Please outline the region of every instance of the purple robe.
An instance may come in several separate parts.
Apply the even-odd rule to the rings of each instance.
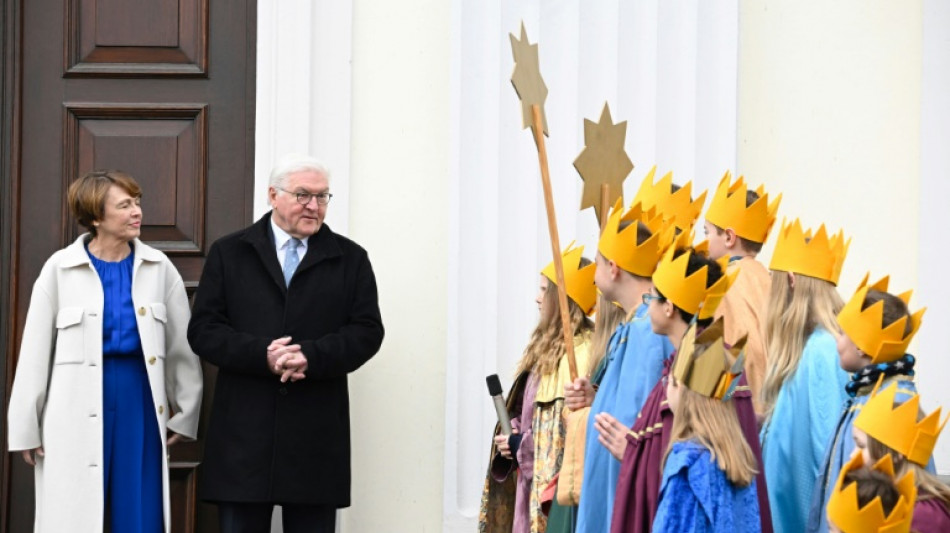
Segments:
[[[912,519],[911,530],[920,533],[934,533],[950,531],[950,511],[941,499],[935,498],[924,500],[916,500]]]
[[[651,391],[633,427],[626,437],[628,442],[620,469],[610,533],[646,533],[650,531],[658,508],[662,475],[661,464],[669,444],[669,431],[673,421],[673,414],[668,404],[666,394],[666,382],[674,355],[667,361],[661,378]],[[769,533],[773,531],[755,415],[751,399],[751,392],[743,375],[734,395],[734,399],[739,421],[746,439],[756,458],[759,472],[756,482],[762,533]]]
[[[512,425],[522,436],[519,448],[516,453],[518,472],[512,533],[529,533],[531,529],[531,492],[534,473],[534,438],[532,430],[533,409],[539,385],[539,377],[532,372],[525,387],[522,409],[520,416],[512,420]]]

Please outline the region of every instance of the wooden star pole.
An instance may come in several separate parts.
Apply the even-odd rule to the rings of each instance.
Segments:
[[[626,121],[614,124],[610,114],[609,105],[605,102],[599,122],[584,119],[584,134],[585,146],[574,162],[574,166],[584,183],[581,205],[581,210],[593,206],[602,232],[605,226],[611,206],[623,196],[623,183],[634,167],[626,153],[624,146],[626,130]]]
[[[573,332],[571,326],[567,297],[563,264],[559,242],[559,238],[550,180],[547,156],[542,124],[540,105],[534,104],[532,108],[534,122],[532,129],[538,149],[538,153],[547,218],[558,290],[558,300],[566,351],[566,355],[568,359],[571,381],[573,382],[578,376],[574,351]]]
[[[540,75],[537,47],[537,43],[530,45],[522,22],[520,39],[516,39],[514,35],[510,35],[512,50],[515,62],[515,67],[512,77],[512,83],[521,101],[522,106],[523,128],[531,126],[537,148],[555,272],[560,316],[571,380],[574,381],[578,376],[566,289],[563,263],[560,246],[544,136],[547,132],[546,123],[542,106],[548,92]]]

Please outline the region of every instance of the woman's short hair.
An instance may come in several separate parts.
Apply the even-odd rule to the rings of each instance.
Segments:
[[[123,190],[131,196],[137,198],[142,196],[141,188],[131,175],[118,170],[97,170],[87,173],[70,184],[67,194],[67,201],[71,212],[79,224],[88,229],[94,238],[98,232],[93,222],[103,220],[105,209],[105,201],[109,190],[112,186],[116,186]]]

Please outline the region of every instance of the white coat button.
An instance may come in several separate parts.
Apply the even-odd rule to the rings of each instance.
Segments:
[[[140,307],[138,311],[138,313],[140,316],[144,316],[146,314],[146,310],[144,307]]]
[[[156,361],[156,357],[154,356],[153,356],[148,359],[148,363],[151,365],[154,365]]]
[[[163,414],[164,412],[164,408],[161,404],[159,407],[158,405],[158,412],[159,414]]]

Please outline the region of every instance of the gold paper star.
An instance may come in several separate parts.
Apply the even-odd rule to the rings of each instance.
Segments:
[[[509,34],[515,66],[511,78],[513,86],[521,101],[522,109],[523,129],[533,125],[532,105],[539,105],[544,134],[548,136],[548,129],[543,105],[547,95],[547,89],[541,76],[540,72],[538,52],[538,43],[530,44],[527,37],[525,28],[522,21],[520,41],[513,34]]]
[[[574,165],[584,182],[581,209],[593,206],[599,221],[601,217],[601,186],[606,183],[609,187],[607,206],[613,205],[617,199],[622,197],[622,188],[623,182],[634,166],[624,150],[626,127],[626,120],[613,125],[608,105],[605,103],[599,123],[595,123],[587,119],[584,119],[585,147],[575,160]]]

